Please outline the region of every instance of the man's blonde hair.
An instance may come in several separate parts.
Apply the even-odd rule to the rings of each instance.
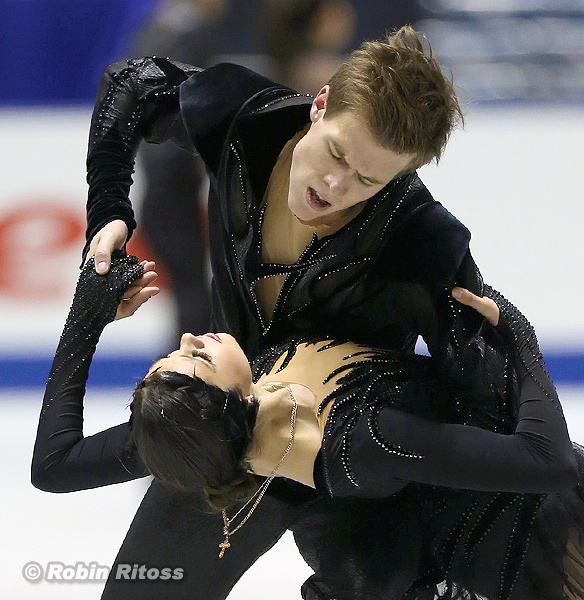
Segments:
[[[371,132],[381,145],[399,154],[412,154],[416,156],[408,170],[413,170],[435,159],[438,162],[451,132],[458,123],[463,121],[463,115],[451,80],[444,76],[429,47],[425,50],[421,39],[411,26],[404,26],[381,40],[364,42],[359,50],[355,50],[329,81],[330,89],[326,106],[325,118],[334,116],[345,110],[352,110],[366,120]]]

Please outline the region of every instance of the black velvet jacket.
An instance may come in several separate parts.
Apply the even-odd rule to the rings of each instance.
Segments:
[[[310,98],[278,85],[242,67],[224,63],[203,71],[163,59],[148,58],[113,64],[103,76],[91,128],[88,159],[88,242],[105,223],[121,217],[132,231],[135,224],[128,196],[135,153],[142,138],[155,143],[171,138],[180,145],[196,150],[206,163],[211,181],[209,208],[211,256],[213,273],[214,329],[232,332],[251,359],[262,349],[286,338],[310,332],[411,353],[418,335],[423,336],[433,357],[456,379],[466,372],[481,352],[478,334],[482,322],[475,312],[454,302],[449,293],[455,283],[482,294],[482,280],[469,252],[470,232],[435,200],[414,172],[394,180],[368,201],[360,214],[336,233],[318,240],[316,235],[294,265],[262,264],[261,254],[262,201],[270,173],[284,144],[309,121]],[[270,323],[263,321],[253,290],[256,280],[276,273],[288,273]]]

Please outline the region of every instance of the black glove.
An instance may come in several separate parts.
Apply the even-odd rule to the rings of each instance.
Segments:
[[[137,257],[128,255],[122,250],[115,250],[112,254],[111,268],[106,275],[100,275],[96,273],[93,259],[89,260],[82,270],[79,278],[71,307],[57,348],[46,388],[42,414],[49,408],[53,400],[67,384],[71,384],[73,380],[86,379],[90,363],[102,331],[108,323],[114,320],[118,306],[126,290],[143,275],[144,270]]]

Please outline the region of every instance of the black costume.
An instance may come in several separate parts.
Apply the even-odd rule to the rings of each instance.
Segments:
[[[476,405],[496,405],[489,422],[494,427],[513,418],[512,392],[516,376],[503,349],[487,344],[481,328],[482,320],[472,309],[458,305],[449,295],[456,283],[482,296],[482,280],[468,250],[469,232],[440,205],[434,201],[415,173],[394,180],[368,201],[359,215],[333,235],[313,240],[294,265],[263,264],[261,258],[262,199],[270,173],[282,146],[309,121],[311,98],[282,87],[243,68],[224,64],[203,71],[160,58],[118,62],[104,73],[92,122],[88,159],[88,242],[105,223],[121,217],[132,231],[135,224],[128,196],[135,152],[142,138],[155,142],[171,138],[184,148],[195,148],[205,162],[211,179],[209,209],[211,261],[213,269],[214,329],[232,332],[252,360],[264,349],[289,337],[322,335],[410,353],[420,333],[440,368],[442,381],[472,386]],[[103,598],[192,597],[193,591],[206,600],[224,598],[239,576],[290,527],[306,560],[320,573],[303,587],[304,598],[330,598],[330,587],[338,580],[325,576],[318,549],[354,515],[371,513],[365,501],[333,500],[317,496],[299,484],[275,482],[254,516],[261,527],[243,529],[237,542],[220,564],[213,558],[218,541],[211,532],[219,531],[217,518],[207,516],[202,500],[172,492],[154,483],[146,495],[116,561],[191,565],[182,584],[162,589],[151,583],[109,581]],[[398,599],[419,575],[418,551],[404,552],[396,549],[391,573],[384,572],[384,596]],[[288,273],[271,321],[264,322],[252,289],[256,279],[280,273]],[[412,513],[393,509],[397,499],[387,499],[386,529],[400,530]],[[368,586],[358,574],[350,571],[345,594],[356,599]],[[118,478],[132,477],[118,468]],[[390,527],[387,515],[397,515]]]
[[[311,539],[302,536],[300,546],[318,573],[304,585],[307,597],[311,588],[335,598],[403,597],[421,598],[441,581],[496,598],[507,598],[515,586],[520,598],[560,598],[564,579],[562,563],[567,547],[569,528],[582,532],[584,509],[581,489],[577,488],[575,456],[584,463],[581,449],[573,453],[558,399],[541,357],[535,335],[521,314],[493,291],[502,312],[496,334],[506,336],[521,378],[517,426],[509,419],[499,419],[497,405],[477,405],[471,389],[445,389],[435,380],[432,361],[426,357],[398,355],[382,349],[364,359],[340,367],[328,377],[344,373],[339,386],[323,400],[321,407],[334,400],[315,467],[317,490],[324,496],[393,497],[370,503],[333,504],[325,517],[327,536],[321,537],[322,525],[313,529]],[[84,268],[56,355],[43,403],[33,461],[34,485],[54,491],[71,491],[119,482],[147,474],[132,442],[130,425],[126,423],[83,439],[83,399],[89,364],[102,330],[113,318],[123,292],[142,271],[136,258],[114,258],[109,276],[98,276],[91,263]],[[252,366],[255,382],[287,351],[287,356],[280,370],[292,359],[300,339],[263,351]],[[409,548],[416,558],[415,572],[401,571],[393,562],[388,570],[386,548]],[[411,481],[457,488],[506,491],[493,494],[407,484]],[[387,570],[408,576],[405,587],[396,592],[394,574],[387,578]],[[491,419],[507,436],[469,425],[484,425]],[[387,530],[387,516],[399,517],[396,529]],[[522,528],[510,526],[509,516],[525,522]],[[485,548],[489,551],[489,571],[484,572]],[[254,518],[247,528],[266,525]],[[209,538],[221,532],[216,518],[217,531],[205,532]],[[548,497],[520,492],[552,492]]]
[[[210,288],[208,279],[206,209],[198,203],[207,181],[202,160],[170,142],[158,145],[146,143],[140,147],[138,158],[143,167],[142,172],[145,188],[141,199],[139,219],[143,233],[170,277],[177,313],[175,333],[181,334],[186,331],[196,334],[208,331],[211,313]],[[241,26],[232,10],[210,17],[202,16],[192,2],[173,3],[162,3],[153,18],[136,32],[130,44],[132,55],[139,56],[151,55],[172,56],[181,61],[206,67],[214,63],[219,55],[233,55],[251,51],[243,36],[235,33]],[[177,12],[182,12],[183,21],[177,28]]]
[[[210,174],[209,223],[212,273],[214,330],[231,332],[251,359],[258,351],[294,335],[334,334],[334,338],[412,353],[418,334],[423,336],[432,355],[448,370],[470,369],[465,348],[482,323],[474,310],[456,304],[449,292],[455,282],[482,296],[482,280],[467,248],[471,233],[432,197],[414,172],[394,180],[368,201],[360,214],[335,234],[317,240],[316,234],[295,265],[263,264],[261,258],[262,199],[271,171],[284,144],[308,123],[312,98],[282,87],[242,67],[224,63],[202,71],[160,59],[118,62],[107,70],[102,79],[91,127],[88,157],[88,221],[86,253],[91,239],[108,221],[123,219],[131,232],[136,226],[128,197],[135,153],[142,139],[157,143],[169,138],[201,155]],[[270,322],[264,321],[252,288],[257,279],[283,273],[288,275]]]

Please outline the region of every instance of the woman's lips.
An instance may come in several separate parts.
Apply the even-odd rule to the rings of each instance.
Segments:
[[[310,207],[317,211],[321,211],[325,210],[332,205],[327,201],[311,187],[308,187],[306,195],[307,201]]]
[[[219,342],[220,343],[222,343],[222,341],[217,334],[209,332],[209,333],[204,334],[204,336],[209,337]]]

